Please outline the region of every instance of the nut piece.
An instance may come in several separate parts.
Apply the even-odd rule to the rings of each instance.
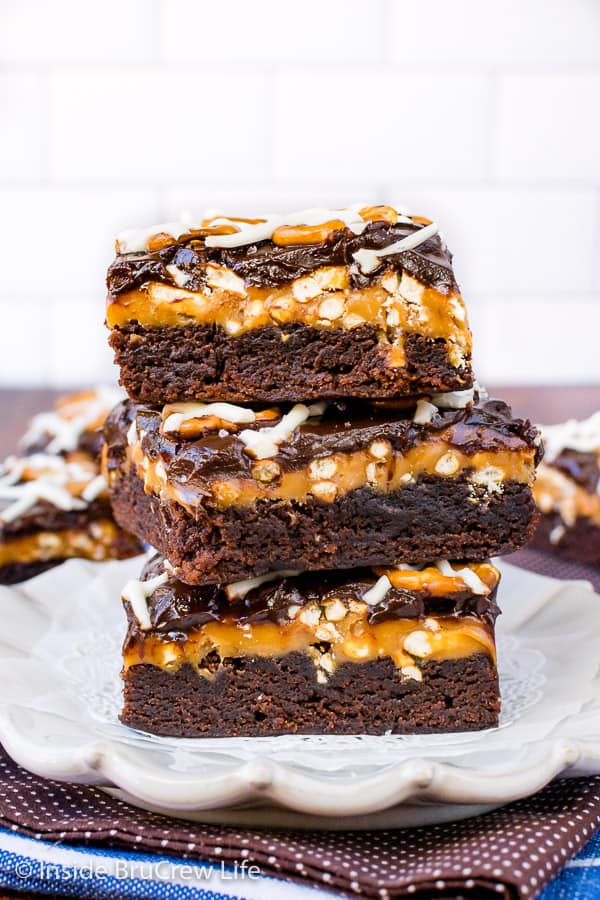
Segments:
[[[351,313],[343,318],[343,324],[346,329],[351,329],[359,326],[365,323],[366,320],[362,316],[355,314]]]
[[[368,451],[371,456],[378,460],[383,460],[391,453],[391,445],[386,441],[374,441],[370,446]]]
[[[459,296],[451,297],[449,304],[452,314],[456,320],[462,324],[466,322],[466,309],[463,301]]]
[[[316,627],[315,634],[319,641],[328,642],[334,642],[340,638],[340,634],[332,623],[324,623]]]
[[[252,470],[252,475],[257,480],[266,483],[272,482],[280,476],[281,472],[279,464],[271,460],[264,460],[253,465]]]
[[[234,320],[229,320],[224,323],[224,328],[227,333],[234,336],[240,332],[242,327],[240,323]]]
[[[247,305],[245,313],[245,317],[249,319],[253,319],[261,317],[264,313],[264,305],[262,301],[255,299]]]
[[[344,303],[338,297],[331,297],[324,300],[319,306],[319,317],[329,320],[335,320],[341,317],[344,312]]]
[[[422,674],[419,668],[415,666],[402,666],[400,670],[403,678],[408,679],[414,680],[418,682],[422,682]]]
[[[333,674],[334,670],[334,664],[333,659],[329,653],[323,653],[319,659],[319,663],[320,667],[330,674]]]
[[[207,265],[206,270],[206,282],[212,287],[218,288],[243,297],[247,296],[244,280],[237,275],[231,270],[226,267],[211,265]]]
[[[410,302],[419,304],[422,300],[425,289],[423,285],[405,272],[403,272],[400,283],[400,292],[405,299]]]
[[[394,328],[400,324],[400,317],[398,309],[394,307],[388,312],[387,317],[387,325]]]
[[[459,460],[455,454],[449,451],[439,458],[435,466],[436,473],[443,475],[454,475],[458,470],[460,466]]]
[[[366,477],[368,482],[373,484],[379,481],[381,477],[384,473],[384,468],[374,462],[372,462],[367,465],[366,470]]]
[[[324,610],[326,619],[331,622],[337,622],[345,618],[347,611],[345,604],[339,598],[334,598],[324,603]]]
[[[424,620],[424,625],[427,630],[434,632],[440,631],[440,626],[436,620],[432,618],[428,617]]]
[[[37,542],[40,548],[44,550],[58,550],[61,546],[61,541],[58,536],[50,532],[46,533],[43,532],[38,535]]]
[[[331,457],[326,457],[313,460],[310,464],[309,469],[310,477],[315,480],[320,479],[331,479],[335,474],[338,467],[336,460]]]
[[[334,266],[332,267],[323,267],[313,272],[312,276],[322,290],[325,291],[343,290],[349,287],[349,276],[348,269],[344,266]]]
[[[358,641],[346,640],[344,647],[345,653],[349,658],[358,660],[367,658],[369,655],[369,646],[364,642]]]
[[[472,475],[470,480],[474,483],[478,485],[484,486],[487,491],[491,493],[499,493],[503,491],[503,482],[505,475],[504,469],[495,466],[489,465],[477,471]]]
[[[410,633],[404,640],[404,650],[411,655],[417,657],[422,658],[428,656],[432,652],[432,648],[429,637],[425,631],[418,630]]]
[[[391,294],[395,293],[398,289],[400,281],[399,277],[397,273],[392,271],[383,276],[381,280],[381,285],[387,292]]]
[[[320,481],[312,485],[311,489],[311,493],[319,499],[328,502],[333,502],[337,494],[337,487],[332,481]]]
[[[298,615],[298,620],[308,627],[316,627],[320,620],[320,613],[319,608],[313,605],[302,609]]]
[[[236,502],[239,496],[239,491],[232,485],[225,481],[215,481],[212,485],[212,489],[213,495],[219,505],[226,506],[233,504]]]
[[[322,290],[315,278],[311,276],[307,276],[302,278],[296,279],[293,283],[292,292],[294,297],[298,302],[303,303],[317,296],[322,293]]]
[[[177,266],[173,264],[165,266],[166,270],[172,278],[175,283],[178,287],[183,288],[190,279],[190,274],[185,272]]]
[[[291,298],[283,296],[276,299],[269,305],[269,312],[271,316],[275,321],[284,323],[291,322],[294,318],[294,302]]]

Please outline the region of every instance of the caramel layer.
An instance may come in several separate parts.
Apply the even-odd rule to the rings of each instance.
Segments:
[[[432,339],[443,338],[448,342],[450,363],[460,365],[471,350],[471,339],[464,303],[458,293],[443,294],[404,273],[401,278],[393,271],[388,272],[375,284],[359,289],[350,289],[348,268],[341,266],[323,267],[308,275],[276,288],[261,288],[247,285],[232,271],[222,266],[206,265],[206,281],[201,291],[191,291],[152,281],[136,289],[108,299],[107,324],[111,329],[135,320],[145,327],[174,327],[195,324],[216,324],[233,336],[261,327],[297,323],[323,329],[352,329],[367,323],[376,328],[381,342],[388,345],[388,363],[391,368],[405,365],[402,336],[404,332],[419,334]],[[179,273],[183,284],[186,273]]]
[[[315,459],[306,467],[288,471],[283,470],[276,459],[257,460],[252,467],[253,478],[215,479],[200,486],[190,483],[175,483],[169,479],[163,463],[146,458],[138,440],[128,447],[129,461],[144,482],[146,492],[160,495],[163,500],[172,500],[190,511],[204,503],[208,490],[219,508],[248,505],[260,499],[300,501],[312,495],[327,502],[332,502],[341,495],[365,486],[382,493],[394,491],[412,482],[420,475],[427,474],[448,478],[456,476],[465,471],[470,472],[472,481],[492,491],[501,491],[504,480],[532,484],[535,472],[534,447],[518,452],[505,450],[479,452],[469,456],[441,439],[433,438],[403,453],[394,453],[388,441],[376,441],[366,450],[337,454]]]
[[[418,662],[428,660],[457,659],[483,652],[495,660],[495,645],[491,628],[474,616],[406,619],[391,619],[378,623],[369,623],[366,617],[367,603],[354,603],[355,608],[339,623],[326,622],[319,616],[318,607],[304,607],[290,621],[280,625],[268,622],[242,625],[233,621],[209,622],[188,634],[184,641],[167,641],[153,634],[134,639],[124,651],[125,668],[146,662],[168,670],[175,670],[185,663],[190,663],[203,675],[211,678],[211,673],[201,665],[203,661],[213,651],[222,659],[246,656],[279,657],[298,651],[308,652],[322,674],[329,675],[343,662],[360,663],[387,657],[408,676],[420,681]]]
[[[600,495],[596,493],[590,493],[562,472],[543,463],[539,467],[533,490],[536,503],[541,512],[545,513],[558,512],[567,526],[572,526],[579,517],[588,518],[600,526]]]
[[[86,529],[74,528],[57,531],[41,531],[10,539],[0,544],[0,567],[15,563],[23,563],[70,558],[81,558],[99,561],[112,557],[111,550],[120,533],[118,526],[111,520],[101,520],[92,521]]]

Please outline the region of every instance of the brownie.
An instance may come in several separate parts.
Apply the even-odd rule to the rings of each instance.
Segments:
[[[332,569],[443,558],[475,560],[516,550],[529,539],[535,524],[535,508],[531,488],[540,451],[537,431],[526,421],[512,418],[509,407],[498,401],[483,401],[474,406],[462,395],[445,395],[404,408],[401,404],[336,403],[279,407],[242,407],[229,404],[173,404],[160,409],[125,401],[109,415],[105,428],[107,446],[105,471],[116,521],[168,557],[178,577],[190,583],[226,582],[281,569]]]
[[[548,552],[557,554],[567,559],[600,566],[600,412],[583,421],[570,420],[555,426],[540,426],[545,450],[544,462],[540,466],[534,489],[535,500],[541,512],[540,520],[533,541],[533,545]]]
[[[46,454],[33,454],[29,457],[9,458],[0,470],[0,584],[9,584],[24,580],[70,558],[76,557],[94,560],[119,559],[138,555],[143,549],[139,541],[119,527],[113,517],[104,481],[99,473],[97,462],[80,451],[65,457]]]
[[[452,258],[433,223],[383,206],[340,210],[315,210],[251,221],[223,217],[189,225],[169,224],[124,234],[117,241],[118,255],[108,270],[107,325],[123,385],[132,399],[152,403],[188,400],[281,402],[344,397],[389,398],[471,388],[471,338],[464,305],[452,271]]]
[[[362,569],[295,574],[284,573],[233,584],[191,586],[178,581],[160,557],[155,557],[143,570],[140,581],[128,582],[122,594],[129,624],[123,650],[124,707],[120,718],[125,724],[150,733],[183,737],[258,736],[286,734],[423,733],[477,730],[497,725],[500,706],[493,626],[499,609],[494,602],[500,573],[489,563],[451,564],[445,561],[419,568]]]
[[[0,584],[11,584],[23,581],[73,557],[97,560],[128,558],[144,551],[140,541],[121,529],[114,520],[104,480],[100,473],[100,451],[103,444],[102,427],[107,413],[118,399],[120,391],[98,388],[59,399],[54,410],[41,413],[33,418],[21,442],[26,456],[8,458],[0,467]]]

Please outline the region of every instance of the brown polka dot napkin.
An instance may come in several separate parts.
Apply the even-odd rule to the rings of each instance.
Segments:
[[[347,895],[381,898],[410,897],[534,898],[584,844],[600,824],[600,778],[558,780],[534,796],[479,817],[455,823],[411,829],[364,832],[255,831],[187,823],[136,809],[93,788],[44,780],[18,767],[0,748],[0,826],[42,840],[116,845],[146,851],[228,863],[245,858],[259,866],[263,874],[294,880]],[[595,578],[595,571],[567,565],[542,554],[526,550],[509,558],[510,562],[555,577]]]
[[[526,547],[525,549],[504,557],[504,561],[539,574],[561,579],[585,580],[590,582],[598,593],[600,590],[600,568],[565,559],[537,549]]]
[[[95,788],[47,781],[28,773],[3,754],[0,758],[0,826],[41,840],[118,845],[140,850],[206,860],[231,862],[246,858],[264,874],[292,879],[345,894],[379,898],[438,896],[532,898],[558,873],[565,861],[577,852],[600,824],[600,778],[559,780],[536,795],[480,817],[456,823],[411,829],[364,832],[253,831],[188,823],[139,810],[109,796]]]

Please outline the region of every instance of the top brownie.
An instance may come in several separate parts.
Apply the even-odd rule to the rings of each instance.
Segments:
[[[122,234],[117,241],[117,257],[108,269],[107,322],[123,385],[133,400],[155,403],[183,400],[286,401],[352,397],[381,399],[471,388],[471,338],[466,313],[453,272],[451,256],[434,223],[419,217],[411,217],[388,206],[364,207],[360,204],[346,209],[305,211],[287,215],[273,215],[249,220],[222,216],[187,224],[166,224]]]

